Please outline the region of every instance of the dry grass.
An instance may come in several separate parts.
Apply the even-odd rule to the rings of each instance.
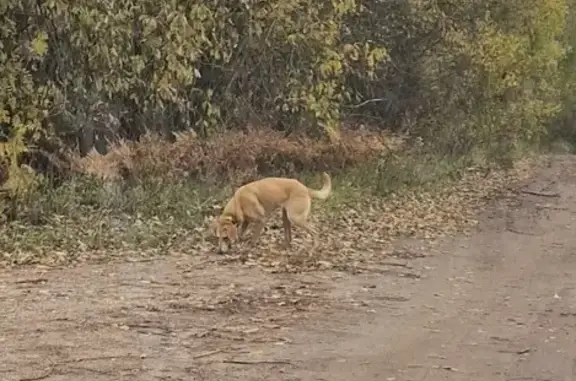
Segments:
[[[362,131],[343,131],[341,141],[336,144],[303,137],[285,137],[279,132],[261,129],[251,129],[246,132],[233,132],[219,135],[207,140],[198,139],[193,131],[177,135],[175,143],[168,143],[156,135],[148,135],[142,138],[140,142],[122,142],[112,147],[108,154],[102,156],[95,151],[83,158],[73,158],[74,167],[77,172],[90,174],[105,180],[118,180],[129,176],[136,179],[155,179],[165,181],[188,179],[210,184],[216,182],[224,181],[233,185],[238,185],[266,175],[285,176],[295,176],[305,171],[312,172],[327,170],[336,171],[366,163],[386,153],[391,149],[398,149],[402,140],[390,136]]]

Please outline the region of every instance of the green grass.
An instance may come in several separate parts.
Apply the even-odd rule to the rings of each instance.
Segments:
[[[10,261],[18,253],[33,253],[33,256],[23,255],[27,261],[58,251],[67,251],[72,258],[76,252],[111,249],[143,249],[154,248],[160,250],[167,249],[178,241],[187,237],[203,222],[204,214],[219,197],[218,189],[208,189],[190,182],[164,184],[158,183],[147,183],[124,189],[119,185],[104,184],[88,178],[76,177],[56,189],[45,189],[41,191],[26,204],[21,206],[17,220],[9,223],[3,227],[0,236],[0,249]]]
[[[233,192],[228,186],[208,186],[191,181],[165,183],[161,182],[146,182],[133,186],[122,184],[106,184],[87,177],[75,177],[56,189],[45,188],[20,207],[18,218],[2,227],[0,233],[0,249],[6,261],[17,264],[39,262],[50,262],[52,257],[61,256],[58,260],[72,260],[86,252],[97,250],[110,251],[134,250],[164,252],[189,242],[200,239],[208,217],[217,214],[214,205],[222,205]],[[465,168],[471,164],[471,159],[456,159],[418,153],[404,153],[397,155],[389,155],[363,166],[332,173],[334,194],[325,202],[323,209],[329,216],[336,216],[343,206],[362,208],[362,201],[370,201],[417,187],[432,187],[439,183],[456,180]],[[305,173],[299,178],[308,186],[318,189],[321,185],[320,173]]]

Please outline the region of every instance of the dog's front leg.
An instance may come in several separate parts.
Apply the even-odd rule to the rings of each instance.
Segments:
[[[291,223],[287,215],[287,212],[285,208],[282,208],[282,216],[284,232],[284,247],[288,248],[291,244]]]
[[[263,221],[258,221],[253,229],[253,232],[251,241],[252,245],[256,245],[260,237],[265,225],[265,222]]]
[[[239,227],[239,239],[242,240],[243,240],[244,237],[249,225],[249,221],[247,220],[243,220]]]

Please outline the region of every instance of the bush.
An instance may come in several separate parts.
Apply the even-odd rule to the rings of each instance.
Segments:
[[[40,132],[68,144],[79,138],[82,152],[90,150],[95,140],[124,138],[133,140],[149,130],[165,134],[192,127],[203,137],[220,126],[245,125],[250,119],[265,125],[289,122],[293,125],[304,123],[319,126],[330,136],[337,133],[340,105],[349,92],[342,86],[347,71],[358,69],[351,62],[362,62],[362,70],[369,72],[385,57],[385,50],[362,43],[343,43],[339,37],[344,17],[358,8],[354,1],[304,2],[293,0],[269,3],[255,2],[182,2],[160,3],[149,1],[118,2],[110,0],[98,3],[81,1],[71,5],[64,1],[52,0],[41,3],[25,0],[9,0],[2,5],[0,38],[3,54],[0,58],[2,93],[0,97],[0,121],[9,125],[10,129]],[[38,133],[30,139],[35,142],[41,137]]]
[[[533,143],[560,124],[571,127],[576,79],[573,73],[574,21],[574,0],[411,1],[397,2],[339,0],[318,2],[294,0],[265,2],[245,1],[184,2],[118,1],[90,2],[7,0],[0,7],[0,169],[14,179],[35,154],[73,152],[62,165],[110,179],[124,179],[138,184],[147,179],[190,179],[210,183],[225,179],[240,183],[264,174],[293,174],[304,170],[338,169],[363,163],[381,154],[381,138],[349,132],[340,125],[365,123],[383,130],[404,133],[421,141],[429,156],[483,156],[502,164],[509,164],[519,146]],[[29,181],[34,189],[39,181]]]
[[[368,2],[363,13],[352,16],[355,24],[351,40],[365,38],[387,47],[392,64],[378,67],[375,77],[367,81],[366,77],[349,79],[349,85],[358,92],[380,101],[366,104],[362,110],[364,115],[371,115],[385,120],[387,125],[421,136],[429,144],[442,153],[467,154],[477,149],[492,150],[495,158],[503,158],[521,142],[536,141],[544,131],[545,123],[561,109],[559,91],[568,78],[560,78],[558,69],[571,45],[561,39],[566,27],[570,27],[566,20],[568,1],[550,0],[473,2],[453,0],[439,3],[419,2]]]
[[[217,182],[239,185],[263,176],[297,176],[302,172],[338,171],[370,162],[386,154],[391,149],[399,149],[402,140],[366,131],[343,130],[341,142],[335,143],[311,139],[304,136],[296,137],[284,137],[281,133],[269,130],[251,130],[247,132],[234,132],[218,135],[208,139],[199,139],[194,132],[179,133],[173,143],[167,143],[154,134],[145,135],[138,143],[123,142],[113,146],[107,155],[102,155],[94,151],[84,157],[77,157],[73,160],[78,173],[93,175],[102,180],[116,180],[173,182],[185,179],[205,184]]]

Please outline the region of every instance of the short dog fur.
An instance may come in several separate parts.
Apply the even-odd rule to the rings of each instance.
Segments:
[[[259,239],[268,217],[276,208],[281,207],[284,232],[284,244],[287,248],[291,242],[291,224],[296,225],[315,235],[316,231],[308,223],[307,219],[310,212],[312,198],[323,199],[328,198],[332,191],[331,178],[327,173],[323,173],[323,187],[319,190],[311,189],[295,179],[271,177],[255,181],[244,185],[237,189],[233,196],[226,204],[220,216],[213,221],[211,228],[213,234],[218,237],[218,251],[223,253],[224,241],[228,241],[230,245],[242,238],[250,224],[254,225],[251,243],[256,244]]]

